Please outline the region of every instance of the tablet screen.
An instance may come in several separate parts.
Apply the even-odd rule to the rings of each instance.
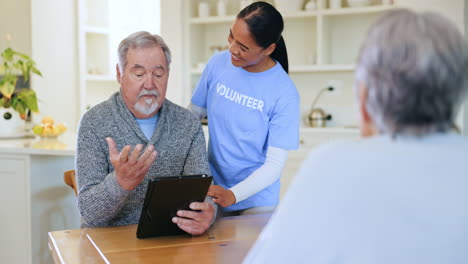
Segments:
[[[207,192],[212,180],[212,176],[202,175],[185,176],[165,177],[157,178],[149,182],[137,230],[137,238],[141,238],[187,234],[181,229],[171,221],[178,210],[190,210],[188,205],[192,202],[204,202]]]

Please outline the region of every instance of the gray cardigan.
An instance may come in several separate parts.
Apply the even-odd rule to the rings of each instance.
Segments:
[[[207,156],[205,140],[200,122],[193,114],[186,109],[178,106],[166,99],[159,111],[159,120],[155,131],[149,142],[144,135],[133,116],[126,106],[118,91],[107,100],[95,106],[85,113],[81,119],[78,131],[77,150],[75,165],[79,191],[78,198],[78,205],[82,218],[82,227],[102,227],[133,224],[138,223],[149,180],[156,177],[202,174],[210,174]],[[142,182],[133,191],[125,191],[118,184],[114,173],[114,169],[110,161],[106,137],[112,137],[116,143],[119,153],[125,145],[134,146],[138,144],[148,145],[153,144],[159,155]]]

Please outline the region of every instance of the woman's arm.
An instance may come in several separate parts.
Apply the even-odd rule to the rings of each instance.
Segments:
[[[244,180],[231,188],[227,190],[220,186],[216,185],[211,185],[208,195],[213,197],[213,201],[224,207],[226,207],[244,200],[262,190],[275,182],[281,175],[282,170],[287,159],[287,150],[270,146],[267,150],[266,159],[263,165],[256,170]]]
[[[244,180],[231,188],[230,189],[234,194],[237,203],[244,200],[262,190],[272,184],[280,178],[282,170],[284,166],[287,159],[288,151],[284,149],[269,146],[267,149],[265,163],[256,170]]]
[[[200,107],[192,103],[190,103],[187,108],[191,111],[201,120],[207,116],[207,109],[205,108]]]

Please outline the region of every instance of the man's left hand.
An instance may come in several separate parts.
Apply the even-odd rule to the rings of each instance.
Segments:
[[[178,225],[178,227],[190,234],[195,235],[200,235],[209,229],[211,223],[214,216],[214,209],[212,205],[206,202],[192,202],[190,205],[190,209],[198,211],[185,210],[181,210],[177,211],[177,217],[172,217],[172,222]]]

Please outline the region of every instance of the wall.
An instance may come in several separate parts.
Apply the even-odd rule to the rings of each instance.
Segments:
[[[445,16],[451,20],[458,26],[460,30],[464,31],[464,16],[463,12],[465,3],[464,4],[464,0],[451,0],[447,1],[439,0],[396,0],[398,5],[410,8],[420,11],[432,11],[437,12]]]
[[[171,50],[172,56],[172,60],[169,79],[168,83],[167,98],[177,104],[182,105],[184,96],[182,75],[181,73],[183,69],[182,65],[183,61],[183,46],[184,40],[182,39],[183,33],[183,15],[182,0],[161,0],[161,35],[164,39]]]
[[[31,8],[30,4],[30,0],[17,0],[13,1],[3,0],[0,3],[0,9],[2,12],[0,16],[0,50],[2,51],[9,46],[16,50],[27,54],[31,54],[31,23],[30,12]],[[5,38],[5,34],[10,33],[12,37],[12,41],[8,44]]]
[[[42,71],[44,77],[33,76],[31,85],[38,95],[40,113],[33,116],[34,122],[39,121],[45,115],[50,115],[60,121],[66,122],[71,129],[75,129],[77,120],[77,93],[78,89],[76,76],[77,70],[75,31],[75,21],[76,17],[75,6],[75,1],[47,0],[36,1],[26,0],[17,0],[13,1],[1,0],[0,8],[3,12],[0,17],[0,51],[9,46],[21,52],[28,54],[36,61],[38,69]],[[9,45],[4,37],[6,33],[11,33],[12,39]]]
[[[47,115],[51,115],[58,121],[64,122],[68,124],[70,130],[75,131],[78,120],[78,81],[77,77],[78,73],[76,27],[76,3],[74,0],[70,1],[56,0],[43,0],[39,1],[31,1],[31,34],[32,56],[36,60],[38,68],[42,71],[44,77],[33,77],[33,87],[38,95],[40,112],[34,119],[35,122],[39,122],[41,117]]]

